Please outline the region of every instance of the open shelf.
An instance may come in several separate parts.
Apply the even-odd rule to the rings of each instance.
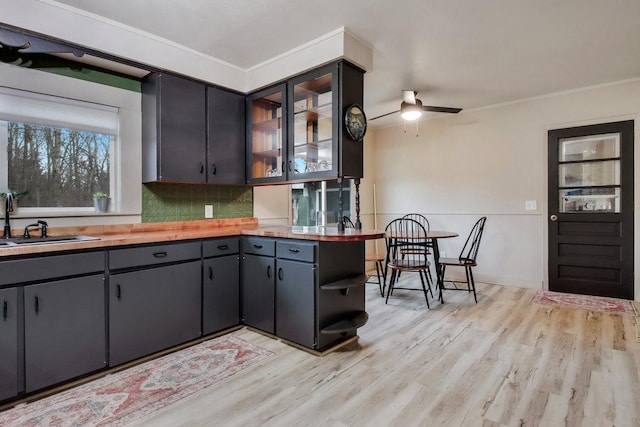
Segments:
[[[363,326],[367,323],[368,319],[368,313],[362,311],[358,312],[350,313],[349,317],[345,318],[330,325],[320,330],[320,333],[324,335],[333,334],[341,334],[348,333],[357,329]]]
[[[320,290],[340,290],[364,286],[364,285],[368,279],[368,276],[364,274],[337,281],[328,283],[320,286]]]

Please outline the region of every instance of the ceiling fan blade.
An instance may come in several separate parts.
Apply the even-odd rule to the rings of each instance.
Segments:
[[[382,115],[371,118],[368,120],[370,121],[374,120],[394,114],[400,112],[400,110],[396,110]]]
[[[416,92],[412,90],[404,90],[402,91],[403,95],[403,99],[405,103],[410,104],[416,104],[416,98],[417,92]]]
[[[432,106],[425,106],[427,105],[423,106],[423,110],[433,112],[448,113],[452,113],[456,114],[463,110],[461,109],[463,108],[446,107]]]

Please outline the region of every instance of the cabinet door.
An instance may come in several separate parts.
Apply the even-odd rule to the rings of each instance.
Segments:
[[[143,93],[143,138],[144,160],[143,181],[205,182],[206,130],[206,85],[169,74],[153,73],[145,80],[142,87]]]
[[[17,288],[0,289],[0,392],[0,401],[17,395],[18,391],[18,364],[17,321],[18,317],[17,308],[18,303],[17,298]]]
[[[283,181],[287,179],[286,158],[286,128],[284,106],[286,89],[286,85],[280,85],[254,93],[249,96],[247,104],[247,164],[246,169],[248,183]]]
[[[231,255],[215,258],[205,259],[203,263],[204,270],[203,289],[203,334],[208,334],[228,328],[239,324],[239,255]]]
[[[269,257],[245,254],[242,264],[243,273],[242,292],[242,317],[245,324],[273,334],[275,331],[274,323],[275,319],[274,307],[275,303],[275,258]]]
[[[315,302],[316,264],[277,259],[276,304],[276,335],[287,340],[312,348],[316,347]]]
[[[290,138],[288,150],[289,179],[293,180],[312,177],[317,178],[329,176],[335,176],[338,169],[339,122],[334,115],[342,110],[338,108],[339,101],[337,79],[338,64],[331,64],[293,78],[289,82],[288,90],[289,134]]]
[[[192,262],[112,275],[109,282],[109,336],[110,340],[109,363],[113,366],[153,353],[196,338],[200,335],[201,311],[201,261]]]
[[[229,184],[243,184],[245,180],[245,137],[246,133],[245,114],[245,96],[213,87],[207,87],[207,124],[208,128],[207,139],[207,179],[208,183]]]
[[[104,276],[99,275],[83,277],[27,286],[24,287],[25,344],[25,367],[26,393],[94,371],[106,366],[105,357],[105,321]]]

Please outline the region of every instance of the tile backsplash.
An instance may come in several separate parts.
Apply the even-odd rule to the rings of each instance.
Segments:
[[[142,222],[161,222],[199,220],[205,219],[205,205],[213,205],[213,218],[218,219],[228,218],[249,217],[253,216],[253,188],[247,187],[168,183],[149,183],[142,186]]]

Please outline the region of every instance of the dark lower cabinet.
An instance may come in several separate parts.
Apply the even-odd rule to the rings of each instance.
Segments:
[[[277,259],[276,300],[276,332],[278,336],[287,340],[312,348],[316,348],[316,331],[315,316],[316,300],[315,296],[316,288],[316,264],[281,259]]]
[[[24,291],[25,363],[25,389],[27,393],[106,367],[105,327],[104,276],[101,274],[25,286]]]
[[[208,334],[238,325],[240,320],[239,297],[240,293],[239,284],[239,255],[236,254],[214,258],[204,259],[203,264],[203,334]]]
[[[113,366],[189,341],[200,336],[201,313],[199,309],[201,305],[201,260],[179,264],[163,266],[142,270],[111,275],[109,286],[109,364]]]
[[[275,276],[276,274],[274,257],[245,254],[242,263],[243,280],[242,297],[242,319],[244,324],[248,325],[272,334],[275,333]]]
[[[0,289],[0,401],[17,395],[18,391],[18,327],[17,323],[18,317],[18,309],[17,288]]]

